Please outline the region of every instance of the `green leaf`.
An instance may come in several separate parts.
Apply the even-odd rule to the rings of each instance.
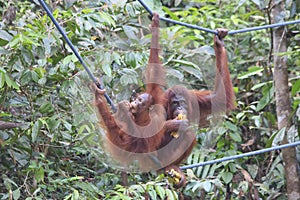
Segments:
[[[8,33],[8,32],[4,30],[0,30],[0,39],[10,42],[13,38],[13,36]]]
[[[178,20],[179,22],[180,19],[176,16],[178,15],[175,15],[173,11],[172,11],[168,8],[164,6],[163,9],[165,12],[165,13],[169,15],[171,19]]]
[[[1,71],[0,72],[0,89],[4,86],[5,80],[5,73]]]
[[[223,172],[222,171],[221,176],[223,180],[226,184],[230,183],[232,181],[233,175],[231,172]]]
[[[238,132],[230,132],[229,134],[230,138],[234,140],[236,142],[241,142],[242,140],[242,139]]]
[[[44,180],[44,169],[45,168],[41,167],[35,171],[35,177],[37,182],[40,183],[38,182],[43,182]]]
[[[266,146],[266,148],[272,147],[274,145],[272,144],[277,144],[282,141],[283,138],[286,130],[285,126],[284,128],[280,129],[282,130],[276,131],[274,132],[268,140],[265,146]]]
[[[256,66],[252,66],[254,67],[249,67],[247,72],[245,72],[239,75],[238,78],[239,79],[245,79],[258,74],[264,70],[263,68]]]
[[[21,77],[20,82],[21,80],[21,85],[26,85],[30,82],[32,81],[31,71],[29,70],[28,70],[24,72]]]
[[[170,189],[166,189],[166,195],[168,200],[175,200],[174,196],[171,190]]]
[[[112,72],[111,65],[112,61],[111,58],[111,54],[108,52],[107,51],[104,55],[103,60],[102,69],[107,76],[112,77]]]
[[[136,58],[134,53],[131,52],[125,55],[125,63],[131,67],[131,68],[135,68],[136,66]]]
[[[205,165],[207,166],[203,166],[203,169],[202,176],[200,177],[205,178],[206,178],[210,170],[211,165],[210,167],[210,165]]]
[[[126,68],[125,68],[119,73],[123,74],[120,78],[120,83],[123,85],[136,84],[138,83],[138,75],[135,70]]]
[[[192,62],[183,60],[173,59],[171,61],[178,63],[183,65],[190,66],[200,71],[200,69],[197,65]]]
[[[50,113],[54,111],[54,109],[51,103],[49,102],[44,102],[41,106],[39,110],[41,113],[45,114],[46,113]]]
[[[51,42],[49,38],[47,37],[42,39],[43,41],[43,46],[45,49],[45,54],[50,54],[51,52]]]
[[[16,200],[20,199],[21,193],[19,189],[19,188],[13,191],[13,199]]]
[[[86,125],[83,125],[79,128],[78,133],[78,134],[82,134],[84,131],[91,132],[91,131],[89,126],[85,124]]]
[[[238,114],[237,112],[236,118],[239,119],[241,119],[244,115],[245,117],[245,112],[239,112]]]
[[[138,29],[135,28],[131,26],[125,26],[127,25],[123,26],[124,31],[128,38],[131,39],[138,40],[137,33],[138,35]]]
[[[264,1],[256,0],[252,0],[252,2],[256,4],[259,8],[262,8],[261,3],[262,2]]]
[[[229,121],[225,121],[225,125],[226,127],[234,132],[237,132],[238,131],[238,127],[234,124]]]
[[[37,46],[41,46],[41,44],[36,41],[33,40],[36,38],[31,38],[27,36],[23,36],[24,42],[25,44]]]
[[[202,189],[203,187],[202,182],[199,182],[199,181],[193,186],[192,191],[193,192],[197,191],[198,189]]]
[[[42,124],[40,120],[38,120],[34,123],[31,134],[32,142],[35,142],[40,131]]]
[[[171,75],[177,78],[182,81],[184,78],[184,76],[182,72],[178,70],[171,68],[169,68],[166,70],[167,74]]]
[[[33,81],[37,83],[39,80],[39,76],[35,71],[31,71],[31,76]]]
[[[50,130],[53,131],[57,130],[57,129],[61,123],[61,120],[59,119],[57,119],[53,117],[50,118],[46,121],[48,122],[46,122]]]
[[[76,200],[80,199],[79,191],[77,190],[75,190],[73,191],[72,200]]]
[[[177,7],[182,1],[183,0],[175,0],[175,7]]]
[[[38,80],[38,84],[42,85],[43,86],[46,84],[47,80],[47,79],[48,78],[44,77]]]
[[[273,98],[274,96],[274,87],[272,84],[271,86],[267,85],[263,87],[263,96],[258,103],[257,108],[256,106],[256,111],[260,111],[261,110],[267,106]]]
[[[107,25],[112,25],[114,28],[116,25],[114,19],[112,17],[112,15],[111,15],[106,12],[99,12],[100,17],[106,22],[109,24]]]
[[[205,45],[197,49],[197,52],[200,53],[204,53],[210,55],[215,55],[214,48],[210,47],[212,46],[207,46]]]
[[[163,187],[159,185],[155,185],[155,188],[156,192],[160,198],[161,199],[165,199],[166,192],[165,191]]]
[[[38,67],[34,69],[34,70],[37,74],[39,78],[41,78],[45,76],[45,74],[46,70],[42,67]]]
[[[297,81],[293,83],[291,93],[292,96],[295,96],[300,90],[300,79],[297,80]]]
[[[269,84],[272,84],[273,82],[274,81],[269,81],[267,82],[259,83],[255,85],[251,88],[251,90],[255,90]]]
[[[66,65],[70,63],[71,62],[77,62],[78,61],[77,57],[73,54],[67,56],[63,59],[62,64],[65,65]]]
[[[19,89],[19,86],[15,81],[11,80],[9,76],[7,76],[9,75],[5,73],[4,75],[5,77],[5,81],[8,87],[11,87],[15,89]]]
[[[200,70],[196,69],[192,67],[186,66],[182,66],[181,68],[185,71],[192,75],[196,77],[196,78],[201,80],[203,77],[203,75]]]
[[[10,40],[9,46],[12,48],[16,46],[17,44],[21,42],[19,35],[17,35],[11,42]]]
[[[149,190],[148,193],[150,197],[151,200],[156,200],[157,198],[157,196],[155,190]]]
[[[212,183],[211,185],[210,181],[204,181],[202,184],[203,188],[206,192],[210,192],[210,191],[212,187]]]

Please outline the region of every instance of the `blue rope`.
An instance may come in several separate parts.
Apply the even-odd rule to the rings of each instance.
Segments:
[[[279,23],[266,25],[254,27],[248,28],[237,30],[229,31],[228,33],[229,35],[233,35],[238,33],[242,33],[246,32],[259,30],[264,29],[273,28],[283,26],[295,24],[300,23],[300,20],[294,20],[296,21],[281,22]]]
[[[233,30],[228,32],[228,35],[234,35],[234,34],[247,32],[259,30],[263,29],[272,28],[276,27],[283,26],[300,23],[300,20],[296,20],[294,21],[284,22],[273,24],[261,26],[254,27],[237,30]],[[160,20],[175,24],[183,26],[190,28],[199,30],[203,31],[217,35],[217,31],[195,25],[190,24],[178,21],[163,17],[160,17]],[[142,0],[138,0],[141,4],[147,11],[151,16],[153,12],[146,3]]]
[[[225,161],[234,160],[245,157],[257,155],[276,150],[279,150],[285,148],[293,147],[299,145],[300,145],[300,141],[292,143],[277,146],[268,148],[255,151],[245,153],[237,155],[226,157],[219,159],[193,164],[180,167],[181,170],[189,169],[203,166],[207,165],[211,165],[217,163],[223,162]]]
[[[160,17],[161,20],[175,24],[176,24],[187,27],[194,29],[200,30],[203,31],[217,35],[218,32],[215,30],[213,30],[206,28],[195,25],[193,25],[183,22],[181,22],[167,18],[163,17]]]
[[[99,89],[103,89],[102,85],[101,85],[93,75],[87,66],[78,52],[68,37],[65,32],[62,28],[58,23],[49,9],[45,3],[44,0],[39,0],[39,2],[45,11],[61,34],[69,46],[72,50],[75,55],[78,59],[88,74],[89,76],[97,86]],[[107,94],[106,92],[104,95],[107,101],[110,105],[113,111],[114,112],[118,111],[113,102]]]

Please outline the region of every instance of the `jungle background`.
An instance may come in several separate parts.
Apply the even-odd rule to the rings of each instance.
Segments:
[[[121,186],[121,172],[104,152],[101,146],[103,130],[99,126],[93,103],[93,95],[87,86],[92,81],[36,0],[31,1],[1,0],[0,5],[0,119],[1,123],[0,136],[0,199],[200,199],[287,199],[287,192],[283,161],[281,151],[272,152],[192,169],[185,170],[188,182],[184,188],[175,189],[165,176],[154,172],[144,174],[129,172],[129,186]],[[143,72],[147,64],[151,37],[149,26],[151,18],[138,1],[122,0],[98,0],[92,1],[76,0],[51,0],[47,2],[54,15],[95,75],[101,79],[106,90],[115,103],[129,98],[133,91],[143,86]],[[197,144],[192,153],[183,165],[192,164],[261,149],[281,144],[285,131],[277,129],[274,80],[273,39],[272,29],[265,29],[227,36],[224,41],[228,52],[229,66],[236,95],[237,109],[224,118],[219,125],[199,130],[197,134]],[[152,10],[173,19],[211,29],[222,28],[233,30],[263,25],[271,23],[271,9],[274,2],[266,0],[170,0],[145,0]],[[167,70],[168,82],[172,84],[184,82],[194,89],[212,88],[214,81],[214,67],[213,34],[168,23],[162,22],[160,39],[163,62]],[[286,26],[288,49],[282,55],[287,57],[289,95],[291,112],[289,129],[287,133],[289,142],[299,141],[300,43],[300,24]],[[300,16],[300,3],[296,0],[285,1],[285,12],[276,17],[286,21],[297,20]],[[296,158],[300,161],[300,147],[296,147]]]

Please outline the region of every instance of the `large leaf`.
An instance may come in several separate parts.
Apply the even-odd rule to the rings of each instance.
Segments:
[[[36,141],[41,129],[42,123],[40,120],[37,120],[34,124],[32,128],[31,134],[31,138],[33,143]]]
[[[297,81],[293,83],[292,88],[292,93],[291,91],[292,96],[295,96],[299,91],[300,93],[300,79],[297,80]]]
[[[220,173],[222,178],[225,183],[226,184],[230,183],[232,181],[233,175],[231,172],[222,172]]]
[[[274,86],[272,85],[267,85],[263,87],[263,97],[260,99],[256,108],[256,111],[259,111],[266,107],[274,97]]]
[[[248,71],[243,73],[238,76],[238,79],[245,79],[258,74],[264,70],[263,68],[256,66],[252,66],[254,67],[250,67],[249,66]]]
[[[4,72],[0,70],[0,89],[4,86],[5,80],[5,73]]]
[[[0,29],[0,46],[4,46],[13,39],[13,36],[8,33],[7,31],[3,30]]]

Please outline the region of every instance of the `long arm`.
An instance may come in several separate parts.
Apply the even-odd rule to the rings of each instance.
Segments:
[[[234,99],[235,101],[235,96],[230,78],[230,73],[228,68],[228,64],[227,55],[223,40],[226,35],[228,31],[224,29],[217,29],[218,35],[214,35],[214,47],[216,58],[216,71],[215,82],[213,91],[192,91],[196,96],[198,100],[200,112],[200,126],[203,126],[207,124],[207,115],[213,113],[217,113],[223,111],[229,111],[235,108]]]
[[[165,100],[164,99],[162,87],[166,85],[166,77],[164,68],[161,61],[160,62],[159,54],[160,50],[159,43],[159,16],[157,13],[153,13],[151,28],[152,35],[150,51],[149,59],[145,74],[146,92],[152,96],[154,101],[154,104],[164,104]]]
[[[228,111],[234,109],[235,107],[234,103],[235,97],[232,84],[230,77],[230,73],[228,67],[228,63],[226,49],[225,49],[223,40],[226,35],[227,35],[228,31],[225,29],[217,29],[218,33],[219,34],[214,36],[214,47],[216,58],[216,68],[217,66],[216,75],[214,93],[216,101],[216,103],[222,103],[219,101],[225,101],[225,103],[226,107],[224,109]]]
[[[99,114],[100,114],[104,124],[107,129],[111,131],[109,132],[119,132],[120,129],[117,124],[113,116],[109,110],[107,104],[107,103],[104,98],[105,90],[102,90],[98,88],[94,84],[92,89],[95,91],[95,106],[97,107]]]

